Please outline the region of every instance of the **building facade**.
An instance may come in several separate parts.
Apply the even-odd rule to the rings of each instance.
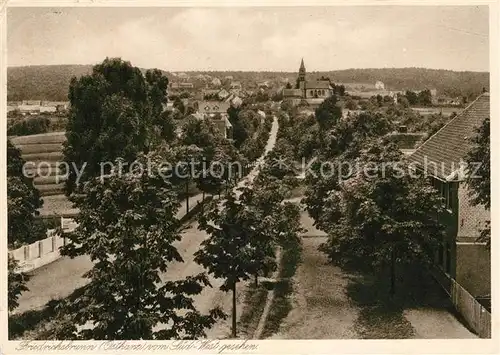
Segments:
[[[472,204],[469,190],[465,180],[465,160],[472,146],[471,139],[475,136],[477,128],[490,116],[489,93],[484,93],[430,138],[417,148],[415,152],[408,157],[410,164],[418,170],[423,171],[437,191],[441,194],[445,208],[442,214],[437,217],[446,227],[446,235],[435,252],[435,261],[439,270],[454,279],[474,297],[487,298],[491,292],[491,276],[490,251],[486,243],[477,241],[490,218],[490,211],[483,206]]]
[[[306,67],[302,58],[298,74],[297,84],[294,89],[283,89],[283,98],[301,102],[303,99],[309,104],[319,104],[325,99],[333,95],[333,89],[329,80],[306,80]]]

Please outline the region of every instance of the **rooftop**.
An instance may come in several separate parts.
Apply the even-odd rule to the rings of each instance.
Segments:
[[[329,81],[321,80],[317,80],[319,81],[305,81],[305,89],[332,89],[332,88]]]
[[[489,93],[483,93],[459,114],[451,120],[435,134],[427,140],[409,157],[409,161],[418,165],[418,167],[423,168],[427,165],[427,171],[434,176],[442,180],[452,180],[460,169],[460,164],[466,157],[472,145],[471,139],[476,135],[476,130],[482,123],[485,119],[490,117],[490,97]],[[438,168],[434,169],[432,162],[436,164]]]

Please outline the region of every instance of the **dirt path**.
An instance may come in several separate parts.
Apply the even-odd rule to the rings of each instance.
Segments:
[[[68,257],[63,257],[51,263],[37,269],[29,273],[30,279],[27,284],[29,291],[22,293],[19,299],[19,307],[15,309],[15,313],[22,313],[29,310],[41,309],[46,303],[53,299],[60,299],[68,296],[76,289],[86,284],[89,281],[81,276],[92,268],[93,264],[88,255],[84,255],[72,259]],[[189,204],[191,208],[202,200],[202,193],[189,198]],[[177,218],[182,218],[186,213],[186,205],[184,200],[177,214]]]
[[[316,248],[326,239],[325,237],[303,239],[303,257],[294,279],[294,292],[292,304],[293,309],[283,323],[279,333],[270,339],[357,339],[357,334],[354,328],[355,321],[358,315],[358,309],[350,301],[345,292],[348,281],[339,269],[326,264],[326,259]]]
[[[371,283],[365,283],[363,278],[327,263],[325,255],[316,249],[327,238],[323,237],[313,237],[310,228],[303,239],[303,248],[302,261],[293,280],[292,310],[281,325],[279,332],[269,339],[389,339],[410,338],[433,339],[458,339],[477,338],[451,313],[445,294],[441,295],[439,290],[427,286],[423,292],[425,301],[419,305],[385,309],[374,297]],[[304,227],[311,227],[308,219],[302,216],[301,220],[306,222]]]

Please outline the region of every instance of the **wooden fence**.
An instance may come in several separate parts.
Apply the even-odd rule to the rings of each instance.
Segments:
[[[454,279],[450,278],[451,285],[450,290],[450,297],[455,307],[464,318],[468,325],[482,338],[491,338],[491,313],[484,307],[466,290],[458,283]]]

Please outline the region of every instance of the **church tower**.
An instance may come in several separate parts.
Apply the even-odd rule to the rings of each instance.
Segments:
[[[303,59],[302,57],[300,68],[299,71],[299,78],[298,80],[302,82],[305,81],[306,71]]]

